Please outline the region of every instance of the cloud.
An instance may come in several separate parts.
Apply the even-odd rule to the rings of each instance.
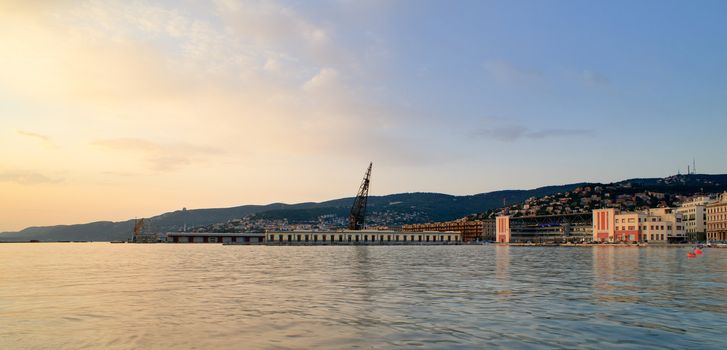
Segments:
[[[97,140],[93,142],[92,145],[104,147],[111,149],[129,151],[152,152],[158,151],[164,149],[158,144],[147,140],[135,138],[118,138],[114,139]]]
[[[32,171],[14,171],[6,171],[0,172],[0,182],[10,182],[19,184],[24,185],[33,185],[51,183],[57,183],[62,181],[62,179],[50,177],[40,173]]]
[[[610,86],[610,80],[605,76],[599,73],[589,70],[584,70],[579,73],[579,78],[588,85],[595,87],[606,87]]]
[[[578,136],[587,136],[592,135],[595,131],[588,129],[559,129],[545,129],[536,131],[532,131],[525,134],[526,137],[534,139],[551,138],[559,137]]]
[[[216,9],[219,16],[225,19],[227,24],[239,34],[244,34],[247,39],[252,39],[258,43],[274,47],[282,44],[286,46],[294,42],[299,44],[316,46],[327,45],[330,41],[330,35],[326,29],[301,15],[292,7],[276,1],[249,1],[244,3],[232,0],[216,1]]]
[[[506,83],[531,83],[539,81],[543,79],[543,73],[538,70],[518,66],[506,61],[497,60],[495,61],[489,61],[484,63],[485,70],[497,80]]]
[[[20,135],[39,140],[46,142],[50,142],[50,138],[47,136],[42,134],[21,130],[17,130],[17,133]]]
[[[335,87],[339,80],[339,73],[335,69],[329,68],[323,68],[314,76],[303,85],[303,89],[308,92],[319,90],[327,89]]]
[[[33,7],[8,17],[0,10],[0,47],[0,82],[13,88],[15,94],[58,111],[57,135],[75,134],[95,146],[73,154],[73,159],[97,157],[99,150],[118,152],[120,156],[112,161],[101,157],[109,170],[142,160],[151,169],[169,171],[216,158],[220,153],[186,143],[211,144],[235,154],[258,153],[263,157],[298,156],[302,148],[313,150],[310,155],[340,157],[338,149],[363,135],[375,135],[378,130],[414,114],[400,113],[399,102],[383,101],[373,87],[379,86],[376,63],[386,58],[366,53],[373,46],[386,52],[386,43],[378,41],[373,33],[344,42],[335,34],[350,31],[351,20],[323,21],[293,4],[276,1],[242,1],[220,0],[214,5],[188,3],[184,6],[141,2],[33,2]],[[345,6],[336,2],[325,5],[336,11]],[[140,135],[135,138],[115,138],[117,135]],[[360,19],[361,14],[348,11],[348,15]],[[372,8],[367,11],[372,17],[379,10]],[[400,154],[403,160],[411,158],[408,154]]]
[[[572,129],[556,128],[536,130],[532,130],[523,126],[505,126],[488,129],[481,129],[473,134],[478,137],[494,139],[499,141],[508,142],[513,142],[522,139],[540,139],[566,137],[571,137],[588,136],[594,134],[593,130],[585,129]]]
[[[149,165],[152,170],[159,171],[172,171],[190,164],[204,162],[208,157],[224,154],[225,152],[217,148],[207,147],[183,143],[176,143],[164,144],[137,138],[117,138],[93,141],[92,145],[115,151],[139,153]]]

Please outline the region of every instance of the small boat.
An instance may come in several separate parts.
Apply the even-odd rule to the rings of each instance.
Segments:
[[[695,249],[694,253],[698,255],[702,254],[704,252],[700,249],[698,248],[696,249]]]
[[[698,255],[694,254],[696,253],[688,252],[687,256],[689,257],[687,258],[694,258]]]
[[[126,243],[126,241],[120,240],[114,240],[112,241],[109,242],[113,244],[122,243]]]

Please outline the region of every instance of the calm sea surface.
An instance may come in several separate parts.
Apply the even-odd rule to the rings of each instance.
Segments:
[[[727,349],[727,249],[707,249],[702,257],[687,260],[685,248],[551,248],[480,246],[288,247],[156,244],[150,245],[95,243],[0,244],[0,349],[213,349],[470,348],[501,347],[505,348],[684,349]]]

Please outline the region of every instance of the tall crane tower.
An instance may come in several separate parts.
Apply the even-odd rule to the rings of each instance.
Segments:
[[[370,163],[359,189],[350,212],[349,221],[349,230],[362,230],[364,227],[369,188],[370,179],[372,167],[372,163]]]
[[[138,243],[141,241],[141,235],[143,234],[144,224],[144,218],[143,218],[139,220],[135,220],[135,222],[132,241]]]

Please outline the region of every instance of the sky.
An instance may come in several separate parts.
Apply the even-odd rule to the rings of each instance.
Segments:
[[[0,232],[36,226],[146,217],[178,209],[326,200],[354,195],[369,161],[373,162],[371,195],[407,192],[439,192],[459,195],[587,181],[608,182],[637,177],[661,177],[683,172],[694,157],[699,173],[727,173],[727,26],[725,1],[356,1],[342,0],[320,1],[83,1],[0,0]]]

